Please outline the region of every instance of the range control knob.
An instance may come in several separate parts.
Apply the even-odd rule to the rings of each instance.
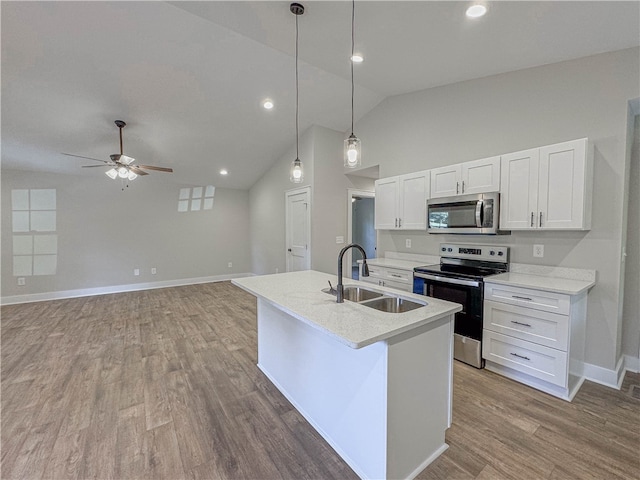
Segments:
[[[490,253],[491,256],[494,256],[495,255],[495,251],[491,250]]]
[[[454,250],[451,248],[446,249],[449,251],[447,252],[451,252]]]
[[[442,247],[441,250],[441,251],[445,252],[446,251],[446,247]]]
[[[503,251],[499,251],[498,254],[498,256],[503,256],[504,254],[504,252]]]

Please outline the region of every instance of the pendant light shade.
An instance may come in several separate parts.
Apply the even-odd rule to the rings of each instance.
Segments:
[[[351,50],[351,123],[351,134],[344,142],[344,166],[348,168],[356,168],[362,165],[361,142],[359,138],[353,133],[354,115],[354,53],[355,35],[354,31],[355,17],[355,0],[352,0],[352,14],[351,31],[352,35]]]
[[[296,27],[295,46],[295,73],[296,95],[296,112],[295,116],[296,130],[296,159],[292,162],[290,170],[290,181],[293,183],[302,183],[304,179],[304,174],[302,164],[299,158],[299,127],[298,123],[299,97],[298,66],[298,17],[304,13],[304,7],[298,3],[290,3],[290,10],[295,16]]]

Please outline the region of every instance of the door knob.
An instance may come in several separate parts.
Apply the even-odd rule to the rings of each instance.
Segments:
[[[288,248],[288,252],[292,252],[292,249],[290,248]]]

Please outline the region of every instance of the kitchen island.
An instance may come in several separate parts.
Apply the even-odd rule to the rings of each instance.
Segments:
[[[453,328],[454,314],[462,308],[457,304],[349,280],[350,284],[428,304],[405,313],[387,313],[353,302],[336,303],[336,297],[321,291],[335,276],[313,271],[304,271],[235,279],[232,283],[257,296],[258,366],[272,382],[361,478],[413,478],[446,449],[445,432],[451,423]]]

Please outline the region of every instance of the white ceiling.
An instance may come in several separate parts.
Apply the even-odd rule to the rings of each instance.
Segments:
[[[295,18],[284,1],[198,2],[2,2],[2,167],[98,176],[101,170],[79,168],[92,162],[59,155],[64,152],[105,159],[120,150],[115,119],[125,119],[124,152],[142,163],[175,168],[171,182],[200,185],[212,183],[220,187],[248,188],[295,143],[294,37]],[[356,121],[387,96],[640,45],[640,2],[491,2],[485,18],[469,20],[463,14],[470,2],[394,2],[356,1],[356,50],[364,54],[365,62],[355,66]],[[315,124],[345,132],[350,126],[350,2],[305,1],[305,14],[300,17],[300,132]],[[277,106],[266,112],[260,104],[268,96]],[[151,181],[167,174],[155,172],[140,181]],[[230,170],[227,178],[217,175],[221,167]]]

